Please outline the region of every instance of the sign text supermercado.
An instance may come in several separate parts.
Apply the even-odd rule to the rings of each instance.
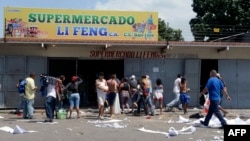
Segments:
[[[158,12],[147,12],[125,11],[110,11],[88,10],[77,10],[55,9],[48,9],[24,8],[4,7],[4,16],[6,20],[5,27],[5,32],[6,38],[16,37],[25,38],[33,38],[66,39],[76,39],[99,40],[126,40],[149,41],[158,41]]]

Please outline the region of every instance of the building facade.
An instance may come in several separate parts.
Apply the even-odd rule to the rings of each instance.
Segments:
[[[214,68],[222,75],[228,89],[229,94],[232,98],[232,102],[223,101],[223,106],[229,108],[246,108],[250,107],[248,100],[250,96],[248,93],[249,89],[248,84],[249,84],[250,60],[249,54],[250,50],[248,43],[241,43],[195,42],[169,42],[166,46],[166,42],[133,42],[115,41],[107,43],[106,41],[76,41],[29,39],[11,38],[13,39],[2,39],[0,46],[1,51],[0,56],[0,108],[13,108],[17,106],[19,98],[15,86],[19,79],[25,77],[31,72],[35,72],[38,76],[36,79],[37,86],[39,86],[39,74],[44,73],[57,77],[62,74],[66,76],[66,84],[72,75],[78,75],[83,78],[84,82],[80,88],[81,98],[81,106],[91,106],[96,104],[96,96],[94,83],[98,72],[103,71],[107,80],[109,74],[116,73],[118,78],[127,77],[134,75],[139,79],[144,74],[149,74],[154,86],[156,78],[161,78],[164,85],[164,103],[169,102],[173,97],[172,90],[174,81],[178,73],[182,74],[187,78],[189,86],[191,90],[190,94],[191,98],[191,106],[199,106],[199,101],[200,91],[204,86],[209,76],[209,71]],[[44,107],[44,102],[38,90],[35,101],[35,107]]]

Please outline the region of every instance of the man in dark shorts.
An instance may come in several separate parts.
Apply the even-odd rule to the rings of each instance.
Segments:
[[[109,87],[108,97],[108,101],[110,108],[110,115],[112,119],[114,116],[114,108],[113,106],[115,101],[116,95],[116,94],[118,91],[118,84],[116,80],[116,74],[112,74],[111,78],[107,81],[108,89]]]

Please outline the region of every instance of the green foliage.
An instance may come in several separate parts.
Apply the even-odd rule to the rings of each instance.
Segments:
[[[183,41],[184,39],[182,35],[182,31],[179,29],[174,29],[168,26],[163,19],[159,18],[158,21],[158,40],[161,41],[167,40],[170,41]]]
[[[196,14],[196,17],[191,19],[189,23],[193,34],[196,41],[204,41],[207,36],[207,40],[209,41],[224,37],[246,32],[249,30],[250,26],[250,0],[193,0],[193,5],[192,3],[193,10]]]

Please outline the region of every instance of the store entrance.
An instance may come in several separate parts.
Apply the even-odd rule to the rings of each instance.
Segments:
[[[68,85],[66,84],[71,81],[70,80],[71,76],[76,75],[77,75],[83,79],[83,83],[82,84],[79,88],[80,98],[81,98],[80,105],[81,107],[90,106],[97,106],[97,95],[95,89],[95,81],[97,78],[97,74],[100,72],[104,72],[106,80],[110,74],[116,73],[118,78],[121,79],[124,75],[124,60],[80,60],[76,58],[49,58],[48,61],[48,75],[57,77],[61,75],[65,75],[66,79],[64,83],[64,85]]]
[[[118,75],[117,76],[120,80],[124,75],[124,60],[79,60],[78,63],[78,73],[83,75],[82,76],[82,77],[86,82],[85,89],[86,87],[86,98],[87,106],[97,106],[97,96],[95,86],[95,81],[97,78],[97,74],[100,72],[104,72],[106,81],[108,79],[109,75],[114,73]]]
[[[201,60],[201,76],[200,78],[201,86],[200,90],[202,90],[205,86],[210,76],[209,75],[211,70],[213,69],[218,71],[218,60],[216,59],[203,59],[205,60]]]

